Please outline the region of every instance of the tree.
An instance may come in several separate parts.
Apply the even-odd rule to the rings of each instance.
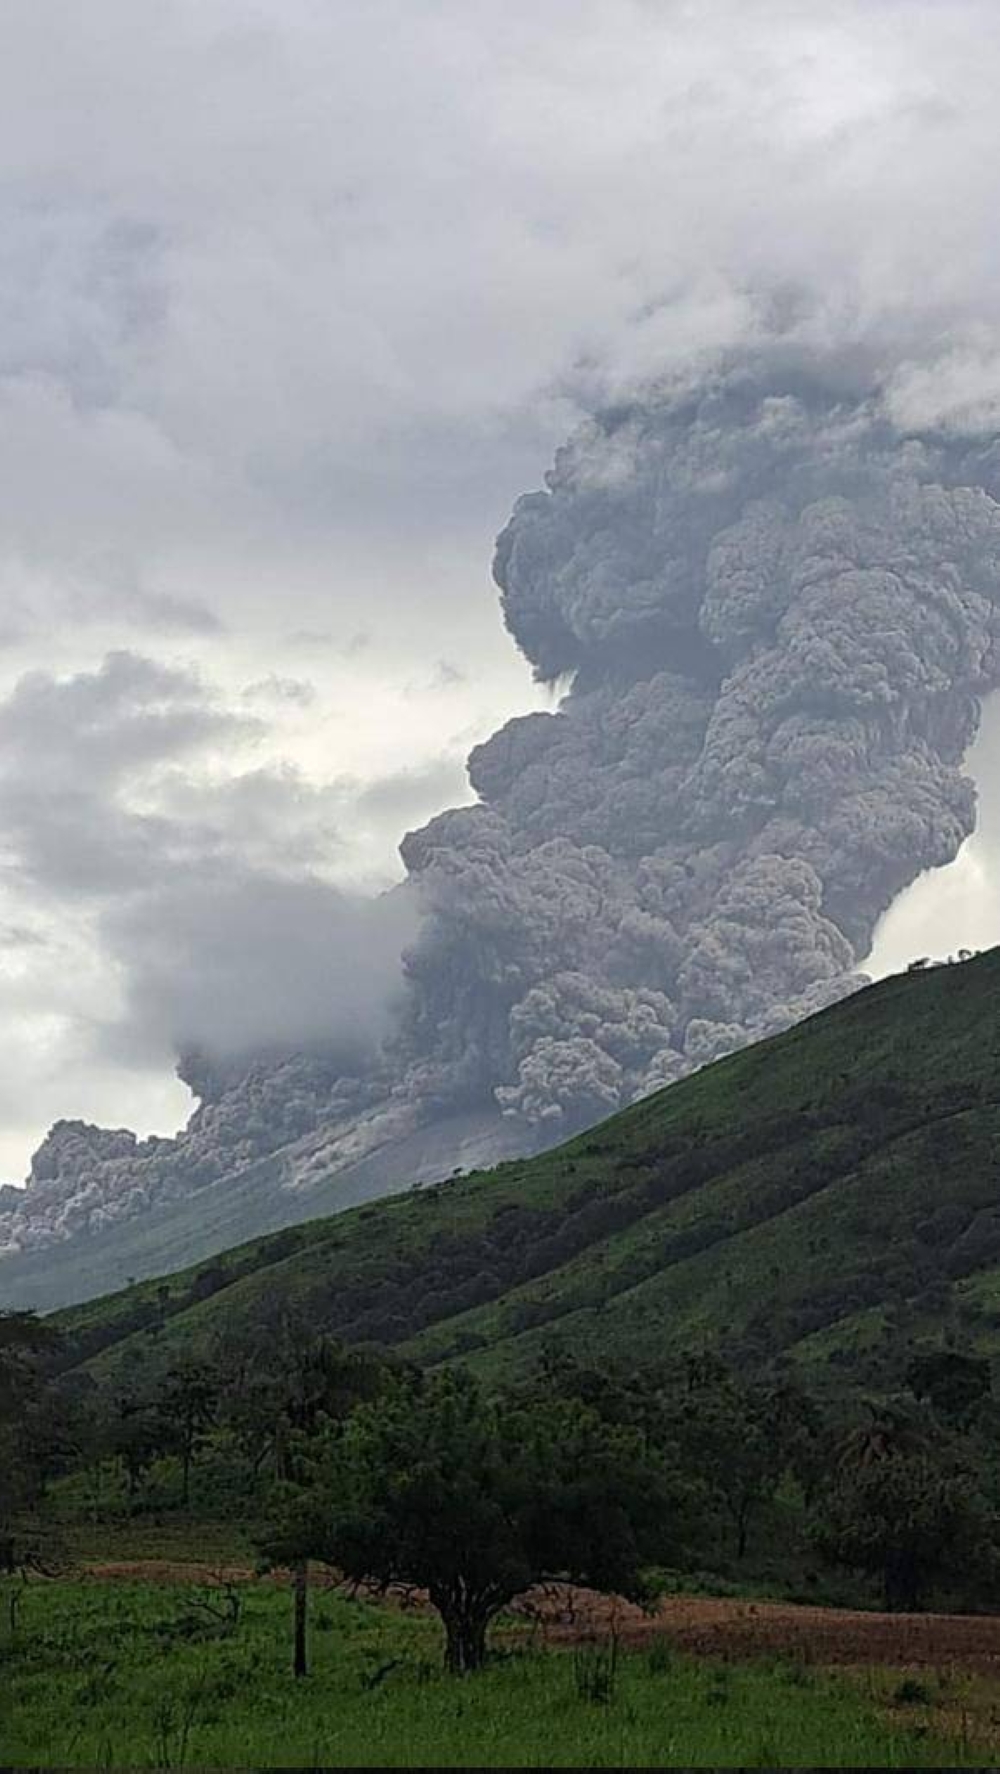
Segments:
[[[45,1458],[51,1438],[51,1425],[47,1411],[50,1382],[44,1359],[59,1347],[59,1334],[33,1312],[0,1312],[0,1576],[40,1567],[40,1553],[23,1530],[23,1513],[36,1504],[44,1492],[46,1476]],[[13,1627],[15,1601],[10,1602]]]
[[[967,1428],[981,1405],[991,1393],[991,1372],[989,1360],[957,1350],[938,1348],[922,1351],[911,1359],[905,1373],[906,1384],[917,1399],[926,1400],[940,1419],[955,1428]]]
[[[931,1585],[944,1574],[956,1578],[987,1550],[987,1534],[971,1474],[949,1446],[920,1439],[912,1425],[905,1424],[895,1431],[892,1419],[884,1416],[847,1440],[845,1455],[820,1500],[813,1538],[828,1561],[859,1570],[879,1579],[887,1609],[915,1610],[922,1606]]]
[[[267,1464],[278,1479],[294,1479],[295,1451],[302,1438],[309,1439],[361,1401],[378,1395],[387,1370],[387,1361],[364,1350],[348,1348],[325,1334],[318,1334],[308,1322],[285,1311],[264,1327],[227,1334],[213,1346],[213,1367],[218,1377],[217,1425],[228,1429],[256,1479]]]
[[[177,1432],[172,1425],[168,1425],[153,1403],[128,1395],[116,1399],[105,1426],[104,1444],[108,1452],[119,1459],[126,1475],[129,1500],[134,1501],[147,1472],[160,1456],[167,1452]]]
[[[745,1557],[752,1523],[763,1506],[772,1499],[786,1471],[795,1466],[805,1472],[810,1442],[818,1431],[818,1420],[804,1396],[792,1385],[770,1386],[744,1382],[713,1355],[700,1355],[687,1359],[683,1391],[667,1406],[666,1426],[686,1470],[699,1481],[708,1500],[730,1521],[736,1558]]]
[[[535,1583],[559,1578],[642,1600],[644,1567],[668,1550],[671,1502],[661,1468],[633,1430],[608,1424],[577,1400],[527,1402],[487,1396],[469,1375],[459,1372],[418,1380],[401,1380],[386,1398],[355,1410],[333,1442],[312,1484],[301,1492],[284,1520],[285,1553],[309,1554],[337,1567],[349,1578],[382,1589],[403,1585],[424,1590],[444,1625],[447,1667],[458,1674],[477,1669],[484,1660],[488,1627],[499,1611]]]
[[[277,1480],[272,1499],[273,1525],[261,1548],[267,1561],[291,1566],[293,1595],[293,1673],[297,1679],[308,1674],[307,1639],[310,1539],[300,1528],[301,1502],[316,1466],[316,1447],[361,1401],[376,1398],[386,1384],[389,1370],[383,1358],[350,1349],[284,1316],[272,1343],[272,1366],[247,1391],[245,1377],[232,1402],[237,1406],[236,1420],[243,1434],[265,1431],[261,1413],[269,1418],[267,1446],[273,1457]]]
[[[36,1499],[44,1487],[45,1471],[42,1457],[46,1437],[39,1434],[39,1420],[44,1412],[48,1380],[43,1358],[58,1346],[58,1334],[33,1312],[0,1312],[0,1531],[6,1547],[12,1540],[14,1514]]]
[[[60,1340],[58,1333],[32,1311],[0,1311],[0,1422],[12,1421],[23,1406],[26,1396],[36,1387],[38,1379],[38,1358],[58,1347]]]
[[[202,1363],[186,1362],[169,1370],[163,1389],[157,1402],[159,1411],[170,1432],[181,1463],[182,1479],[182,1505],[187,1508],[190,1497],[190,1476],[195,1455],[213,1420],[216,1402],[216,1387],[212,1370]]]

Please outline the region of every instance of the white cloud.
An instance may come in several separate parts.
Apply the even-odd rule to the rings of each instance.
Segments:
[[[941,959],[964,947],[976,950],[1000,945],[1000,698],[993,697],[986,704],[981,732],[968,758],[968,769],[977,785],[979,800],[977,828],[950,865],[925,873],[904,892],[880,922],[866,970],[878,978],[901,971],[914,959],[925,956]]]

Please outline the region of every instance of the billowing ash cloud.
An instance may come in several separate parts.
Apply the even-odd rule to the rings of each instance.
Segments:
[[[974,792],[961,764],[978,726],[980,696],[1000,682],[1000,442],[947,430],[907,431],[891,392],[844,369],[763,354],[707,373],[696,385],[654,388],[594,417],[560,450],[544,490],[520,499],[497,547],[495,570],[508,627],[542,679],[571,685],[555,711],[514,719],[470,755],[469,772],[478,803],[443,813],[401,844],[409,881],[399,900],[419,907],[423,923],[408,951],[406,1002],[378,1060],[359,1069],[323,1047],[312,1015],[313,1055],[219,1066],[203,1055],[192,1073],[205,1105],[178,1143],[119,1153],[78,1127],[56,1132],[35,1167],[53,1202],[89,1167],[87,1222],[128,1210],[125,1193],[188,1189],[318,1125],[350,1130],[347,1147],[472,1108],[517,1125],[524,1148],[556,1139],[751,1039],[773,1032],[854,988],[877,918],[919,871],[951,861],[974,824]],[[223,931],[212,998],[240,971]]]
[[[408,1038],[413,1088],[440,1103],[493,1094],[505,1112],[560,1133],[755,1037],[785,1025],[849,989],[880,913],[919,871],[951,860],[974,823],[974,792],[960,765],[978,725],[979,695],[1000,680],[1000,447],[991,441],[901,432],[878,391],[851,387],[847,372],[761,357],[709,375],[696,386],[651,392],[593,418],[559,453],[544,490],[521,499],[498,543],[495,566],[508,627],[543,679],[573,681],[557,712],[514,720],[472,754],[468,767],[481,804],[442,816],[404,841],[403,858],[433,908],[432,930],[415,953]]]

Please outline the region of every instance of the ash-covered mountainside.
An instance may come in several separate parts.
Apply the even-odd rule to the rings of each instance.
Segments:
[[[26,1199],[0,1220],[15,1249],[134,1212],[166,1190],[187,1194],[320,1127],[332,1131],[308,1161],[317,1174],[351,1152],[472,1109],[515,1122],[525,1150],[551,1142],[721,1054],[782,1027],[852,989],[878,917],[919,871],[950,861],[974,825],[974,791],[961,766],[978,724],[980,696],[1000,683],[1000,442],[992,438],[904,434],[893,424],[877,387],[846,389],[841,374],[763,358],[712,371],[696,387],[655,389],[586,423],[559,453],[544,490],[521,499],[498,543],[495,567],[508,629],[543,679],[569,686],[556,711],[516,719],[471,753],[468,770],[478,803],[442,814],[402,843],[408,891],[421,900],[422,932],[409,952],[403,1009],[382,1054],[365,1078],[345,1079],[324,1056],[296,1056],[220,1073],[182,1139],[127,1147],[127,1136],[61,1126],[45,1145]]]

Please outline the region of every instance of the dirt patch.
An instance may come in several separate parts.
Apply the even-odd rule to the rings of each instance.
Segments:
[[[86,1562],[81,1569],[85,1579],[104,1582],[139,1582],[170,1585],[189,1584],[208,1584],[222,1582],[249,1582],[257,1575],[252,1567],[220,1563],[162,1559],[145,1559],[107,1562]]]
[[[531,1599],[527,1612],[536,1618],[539,1631],[547,1643],[571,1643],[616,1633],[623,1644],[644,1645],[655,1637],[666,1638],[680,1650],[694,1655],[739,1660],[762,1656],[785,1657],[823,1666],[925,1668],[939,1671],[951,1668],[988,1675],[1000,1675],[1000,1618],[935,1614],[904,1615],[716,1598],[670,1597],[650,1616],[628,1603],[584,1591],[557,1587]]]

